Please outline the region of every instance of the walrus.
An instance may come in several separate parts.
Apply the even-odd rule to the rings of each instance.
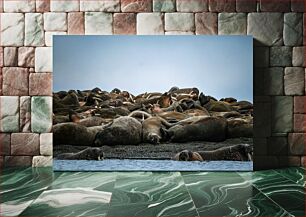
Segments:
[[[89,147],[79,152],[75,153],[67,153],[59,154],[59,155],[55,157],[55,159],[64,160],[102,160],[104,159],[104,155],[103,151],[99,148],[93,148]]]
[[[180,142],[201,141],[206,141],[217,142],[224,141],[226,138],[227,122],[225,118],[217,117],[197,116],[189,118],[179,122],[172,127],[167,131],[170,137],[170,141],[175,142]],[[188,120],[189,119],[189,123]]]
[[[183,151],[178,153],[172,158],[173,160],[184,161],[190,161],[197,158],[201,157],[202,160],[207,161],[227,160],[236,161],[252,161],[253,149],[254,148],[250,145],[246,144],[237,144],[239,145],[234,145],[226,147],[223,147],[215,150],[209,151],[202,151],[194,152],[186,150]]]
[[[164,141],[168,139],[167,136],[169,134],[165,134],[163,130],[163,128],[173,126],[167,122],[167,121],[160,117],[150,117],[143,121],[142,125],[143,141],[146,142],[153,144],[158,144],[162,141]]]
[[[142,137],[142,124],[136,119],[132,117],[124,116],[115,119],[109,125],[102,130],[97,133],[94,140],[93,146],[101,146],[105,145],[109,146],[120,145],[137,145],[141,143]]]
[[[234,119],[229,119],[228,122],[227,137],[230,138],[241,138],[239,137],[253,138],[253,123],[251,123],[248,121],[241,118],[232,118]]]
[[[184,150],[180,152],[175,155],[172,159],[172,160],[181,161],[203,161],[203,159],[199,153],[198,152],[194,152],[186,150]]]
[[[166,92],[167,93],[162,94],[157,102],[160,106],[161,108],[165,108],[169,107],[172,103],[171,95]]]

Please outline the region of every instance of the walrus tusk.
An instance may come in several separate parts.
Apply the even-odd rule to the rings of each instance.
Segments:
[[[101,160],[101,156],[99,154],[98,158],[99,162]]]
[[[248,160],[251,161],[252,161],[252,156],[249,152],[247,155],[248,155]]]

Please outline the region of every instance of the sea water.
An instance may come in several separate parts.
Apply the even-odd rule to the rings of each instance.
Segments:
[[[168,160],[137,160],[125,159],[121,160],[115,159],[107,159],[102,161],[76,160],[53,160],[53,169],[56,171],[253,171],[253,161],[207,161],[201,162],[197,161],[189,162],[178,161]]]

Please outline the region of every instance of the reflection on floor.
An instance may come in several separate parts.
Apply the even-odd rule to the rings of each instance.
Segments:
[[[297,167],[279,170],[272,170],[257,172],[53,172],[51,168],[29,169],[6,169],[1,172],[0,201],[1,201],[0,216],[128,216],[305,216],[305,169]]]

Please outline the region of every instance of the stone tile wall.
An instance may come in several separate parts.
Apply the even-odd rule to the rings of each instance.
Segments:
[[[305,32],[304,24],[306,19],[303,0],[163,0],[0,0],[0,31],[0,164],[6,166],[48,166],[52,164],[52,97],[52,35],[83,34],[97,35],[126,34],[179,35],[254,35],[254,78],[255,124],[254,128],[255,158],[255,169],[260,169],[284,166],[298,166],[305,163],[301,160],[305,157],[305,53]]]

